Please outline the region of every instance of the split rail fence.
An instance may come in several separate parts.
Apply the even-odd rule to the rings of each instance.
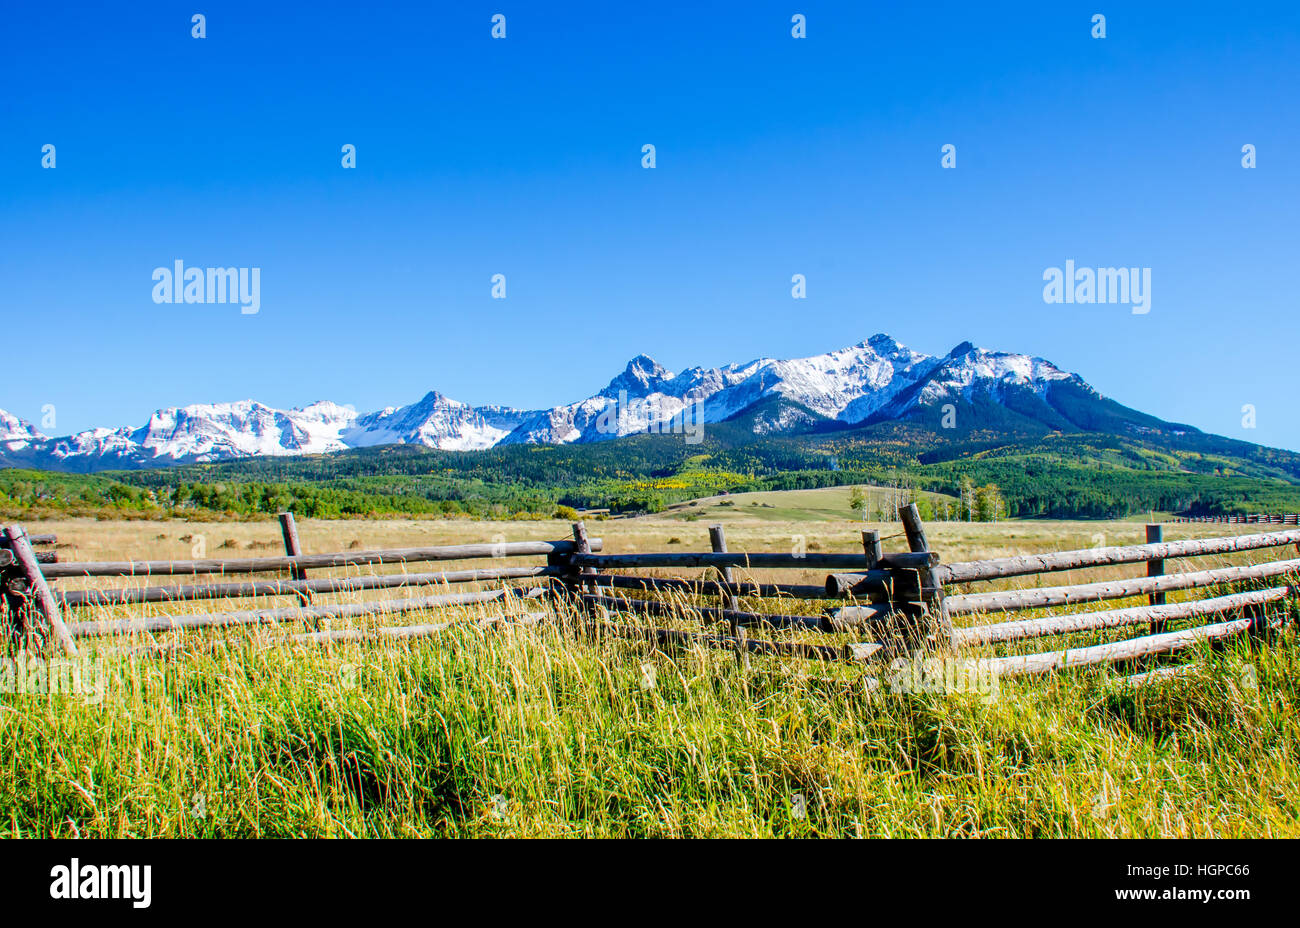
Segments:
[[[1300,525],[1300,514],[1294,513],[1283,514],[1253,514],[1231,515],[1201,516],[1176,516],[1172,521],[1180,523],[1212,523],[1235,524],[1263,524]]]
[[[595,634],[652,641],[661,646],[702,646],[733,651],[743,664],[755,655],[847,663],[865,668],[902,655],[975,651],[983,666],[1000,676],[1018,676],[1171,654],[1241,635],[1264,636],[1292,615],[1300,574],[1300,558],[1165,572],[1170,561],[1300,546],[1300,530],[1164,542],[1162,525],[1147,525],[1147,543],[1013,556],[946,564],[932,551],[916,507],[910,505],[901,512],[907,551],[885,553],[879,532],[863,532],[861,553],[730,552],[722,526],[711,526],[709,551],[606,554],[581,522],[572,526],[573,539],[303,554],[292,514],[280,515],[285,556],[229,559],[63,563],[36,548],[55,541],[10,525],[0,536],[0,573],[12,632],[75,653],[79,639],[235,626],[361,618],[499,601],[506,607],[487,624],[545,622],[556,610],[516,613],[515,606],[549,598],[572,606]],[[294,606],[221,612],[100,619],[72,619],[85,607],[292,595]],[[313,630],[292,637],[302,643],[428,637],[451,626],[445,623]],[[108,577],[153,578],[277,574],[274,578],[107,589],[55,589],[65,579]],[[496,588],[323,606],[314,595],[499,581]],[[987,589],[984,583],[1030,579],[1037,585],[1054,574],[1124,565],[1145,565],[1145,576],[1021,589]],[[432,572],[312,577],[313,570],[475,559],[494,561],[488,566]],[[1020,643],[1140,628],[1137,636],[1027,654],[996,654]],[[824,577],[821,583],[770,580],[786,570]],[[1167,593],[1209,589],[1209,597],[1169,603]],[[646,569],[700,570],[699,576],[648,576]],[[1144,597],[1141,605],[1105,608],[1107,602]],[[630,616],[672,618],[675,623],[629,621]],[[545,557],[545,564],[517,564],[516,558]],[[812,610],[791,604],[819,600]]]

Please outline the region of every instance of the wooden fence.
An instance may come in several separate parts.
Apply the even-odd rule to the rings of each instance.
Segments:
[[[318,625],[322,620],[398,613],[511,599],[535,600],[549,591],[543,587],[518,589],[503,582],[560,576],[569,569],[559,560],[575,550],[574,541],[512,542],[303,554],[292,514],[280,516],[286,555],[281,557],[65,563],[34,553],[33,542],[53,543],[53,536],[28,536],[19,525],[10,525],[0,535],[0,569],[9,627],[15,634],[53,643],[69,654],[77,654],[76,641],[82,638],[242,625],[266,625],[301,620]],[[293,607],[101,620],[75,620],[70,614],[79,608],[267,596],[293,596],[299,603]],[[545,556],[548,564],[446,570],[423,573],[396,573],[310,579],[308,570],[383,565],[490,559],[498,561]],[[186,576],[288,574],[271,579],[111,589],[57,590],[50,583],[69,578],[122,577],[145,578]],[[313,594],[412,588],[484,582],[503,581],[497,589],[347,604],[316,605]],[[588,543],[589,550],[600,550],[599,538]]]
[[[1295,545],[1300,552],[1300,530],[1164,543],[1162,525],[1147,525],[1147,543],[945,564],[931,551],[915,505],[901,511],[909,551],[897,554],[883,554],[877,533],[864,533],[863,555],[727,554],[714,527],[714,552],[588,556],[578,553],[573,563],[600,571],[648,567],[789,568],[830,570],[824,586],[649,578],[603,573],[568,580],[585,604],[612,613],[673,614],[677,609],[665,602],[610,594],[631,590],[717,594],[729,603],[691,609],[706,620],[728,623],[731,634],[707,636],[632,626],[615,626],[615,632],[630,636],[652,634],[663,640],[867,663],[920,652],[976,650],[983,653],[1011,643],[1142,626],[1147,633],[1130,639],[1039,653],[975,658],[993,675],[1012,676],[1168,654],[1242,634],[1263,635],[1271,625],[1267,609],[1295,595],[1300,575],[1300,558],[1165,574],[1166,563],[1177,559],[1236,553]],[[977,591],[976,584],[1127,564],[1145,565],[1146,577],[1011,590]],[[815,615],[744,611],[735,606],[736,596],[859,600]],[[743,630],[754,627],[850,634],[855,640],[838,646],[746,640]],[[1263,583],[1265,588],[1167,604],[1167,592]],[[1073,612],[1070,607],[1146,596],[1145,606]],[[998,620],[960,627],[953,622],[992,615]],[[1019,619],[1013,613],[1047,608],[1056,612]],[[1171,622],[1191,625],[1170,631]]]
[[[1266,514],[1232,515],[1202,516],[1179,516],[1175,517],[1170,521],[1182,523],[1204,523],[1300,525],[1300,514],[1294,513],[1272,515]]]
[[[943,564],[931,548],[915,505],[901,511],[906,551],[885,553],[879,532],[863,532],[861,553],[730,552],[722,525],[709,528],[709,551],[606,554],[581,522],[572,526],[573,539],[304,554],[291,513],[280,516],[286,555],[259,558],[61,563],[33,547],[54,539],[27,536],[16,524],[0,534],[0,575],[13,631],[76,653],[77,641],[89,637],[305,621],[317,628],[289,639],[299,643],[428,637],[451,623],[372,628],[319,629],[321,620],[354,618],[500,601],[512,606],[482,624],[545,622],[556,610],[511,614],[514,605],[543,599],[562,600],[585,617],[585,627],[596,634],[734,651],[743,664],[753,655],[782,656],[869,666],[903,654],[976,650],[982,667],[1000,676],[1033,675],[1061,669],[1168,654],[1238,635],[1263,635],[1290,611],[1300,575],[1300,558],[1165,573],[1169,561],[1300,546],[1300,529],[1208,539],[1164,541],[1162,525],[1148,525],[1146,543]],[[84,607],[292,595],[297,604],[279,608],[92,620],[71,618]],[[281,574],[274,578],[110,589],[56,590],[66,578]],[[1146,576],[1020,589],[980,589],[985,583],[1117,565],[1144,565]],[[321,606],[312,599],[320,594],[486,582],[500,583],[493,589]],[[314,570],[477,559],[494,561],[491,565],[433,572],[311,577]],[[1143,635],[1079,647],[1024,654],[996,654],[1018,643],[1140,627]],[[818,573],[825,581],[814,583],[747,578],[754,571]],[[702,627],[628,621],[630,616],[701,620]],[[1208,598],[1167,603],[1169,592],[1212,589]],[[648,576],[637,571],[704,569],[696,576]],[[1096,609],[1097,604],[1145,596],[1143,605]],[[823,603],[816,612],[790,606],[811,600]],[[545,563],[517,564],[526,557],[545,557]],[[1026,618],[1016,613],[1052,610]]]

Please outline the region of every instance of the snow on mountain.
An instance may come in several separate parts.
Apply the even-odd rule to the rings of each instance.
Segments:
[[[39,442],[49,439],[28,422],[0,409],[0,445],[12,452],[22,451]]]
[[[766,358],[709,369],[694,367],[675,375],[646,355],[638,355],[599,392],[581,401],[540,411],[497,406],[474,407],[432,391],[415,403],[364,414],[331,402],[319,402],[300,409],[278,410],[250,400],[160,409],[141,428],[97,428],[61,438],[47,438],[24,421],[0,411],[0,461],[77,470],[208,461],[251,456],[307,454],[398,443],[452,450],[478,450],[502,444],[591,442],[645,432],[682,431],[686,425],[726,421],[760,404],[765,412],[747,421],[757,433],[805,427],[822,417],[850,424],[904,416],[922,406],[979,395],[997,402],[1011,389],[1047,396],[1053,384],[1066,380],[1087,387],[1081,379],[1039,358],[979,349],[966,341],[942,358],[915,352],[886,335],[876,335],[857,345],[812,357],[785,360]]]
[[[395,443],[416,444],[448,450],[478,450],[494,446],[518,427],[528,413],[503,407],[476,408],[431,391],[417,403],[397,408],[391,407],[359,417],[338,437],[349,447],[364,447]]]
[[[56,460],[91,457],[116,458],[123,464],[203,462],[250,456],[319,453],[347,448],[338,436],[341,428],[357,416],[354,410],[328,402],[316,403],[301,409],[281,411],[250,400],[227,403],[201,404],[157,410],[141,429],[94,429],[52,441],[48,454]]]
[[[712,369],[692,368],[675,376],[644,355],[634,358],[623,373],[591,399],[539,413],[504,441],[562,443],[597,440],[656,430],[655,426],[677,426],[683,420],[707,423],[723,422],[768,397],[777,396],[801,405],[823,417],[851,423],[863,421],[936,369],[943,361],[906,348],[888,335],[876,335],[856,346],[808,358],[788,360],[766,358]],[[788,425],[806,424],[806,417],[784,417]],[[768,426],[781,427],[781,420]]]

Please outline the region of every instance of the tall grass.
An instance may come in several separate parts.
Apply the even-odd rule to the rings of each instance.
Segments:
[[[1300,834],[1300,749],[1294,631],[1258,648],[1245,641],[1195,656],[1202,668],[1190,676],[1135,690],[1116,684],[1116,672],[1102,668],[1003,684],[995,701],[960,693],[870,693],[801,662],[756,659],[745,673],[729,653],[692,648],[666,653],[640,641],[594,640],[562,607],[548,624],[487,630],[468,623],[421,642],[314,647],[264,647],[272,631],[245,629],[222,634],[232,645],[215,651],[194,635],[172,659],[125,656],[118,641],[97,645],[112,679],[97,704],[73,695],[0,696],[0,832],[13,836],[1276,836]],[[404,617],[403,622],[438,621],[441,615]]]

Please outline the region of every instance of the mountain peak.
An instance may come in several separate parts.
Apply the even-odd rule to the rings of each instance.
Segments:
[[[883,350],[893,352],[906,348],[903,344],[891,336],[885,333],[876,333],[861,344],[879,351]]]
[[[639,354],[630,360],[622,373],[613,379],[599,395],[607,397],[617,397],[621,391],[634,396],[646,396],[661,384],[672,378],[673,374],[648,355]]]
[[[45,440],[47,436],[38,431],[32,424],[0,408],[0,442],[17,442],[22,443]]]

